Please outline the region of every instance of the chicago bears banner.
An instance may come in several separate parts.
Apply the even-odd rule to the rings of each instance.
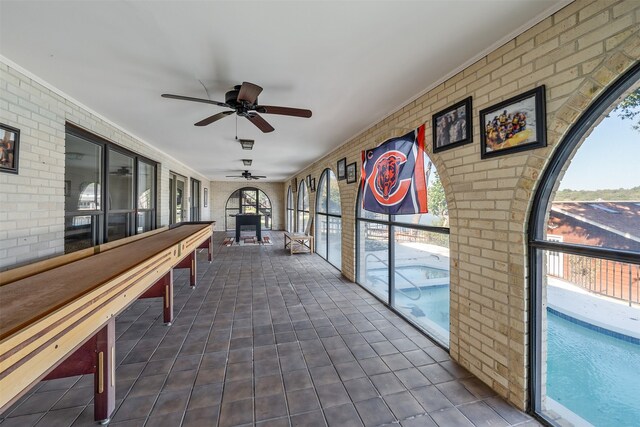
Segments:
[[[425,175],[424,154],[424,137],[425,129],[424,124],[415,130],[401,137],[389,139],[374,149],[362,151],[362,169],[361,173],[362,193],[362,208],[368,211],[386,214],[408,214],[427,213],[427,188]]]

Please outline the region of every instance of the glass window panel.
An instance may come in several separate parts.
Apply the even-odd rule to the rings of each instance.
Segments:
[[[317,189],[317,201],[316,208],[317,212],[323,213],[327,213],[327,181],[326,183],[327,175],[326,170],[322,175],[319,182]]]
[[[624,119],[621,111],[615,110],[605,116],[576,149],[561,180],[553,199],[547,209],[548,221],[545,233],[545,239],[552,241],[640,252],[640,173],[638,173],[638,159],[640,159],[640,134],[638,129],[634,128],[634,121]],[[635,96],[639,97],[640,89],[635,91]]]
[[[361,285],[380,297],[385,301],[388,301],[389,272],[388,263],[389,252],[388,231],[387,225],[358,221],[359,242],[358,251],[359,258],[358,267],[358,280]]]
[[[341,218],[329,217],[328,244],[328,255],[327,260],[337,268],[341,270],[341,261],[342,257],[341,246],[341,236],[342,238],[341,227],[342,223]]]
[[[108,181],[109,185],[108,189],[109,193],[109,210],[117,210],[134,209],[133,196],[133,178],[134,158],[113,150],[109,150]]]
[[[120,239],[126,237],[130,235],[132,213],[112,213],[107,216],[108,223],[107,230],[107,237],[108,241],[112,241]]]
[[[327,257],[327,235],[328,231],[327,229],[328,225],[327,216],[325,215],[317,215],[316,232],[315,248],[316,252],[321,256],[326,259]]]
[[[155,199],[155,166],[140,161],[138,164],[138,209],[154,209],[155,207],[154,203]]]
[[[571,421],[580,418],[590,425],[636,425],[640,415],[640,407],[637,400],[640,377],[640,347],[631,337],[638,335],[637,320],[639,312],[640,265],[551,251],[540,250],[546,299],[541,315],[541,357],[542,365],[541,412],[549,417],[560,418]]]
[[[137,215],[138,219],[138,223],[136,233],[142,233],[153,229],[153,216],[155,215],[155,211],[139,211]]]
[[[338,182],[336,177],[332,171],[329,171],[329,185],[328,208],[328,212],[332,214],[338,215],[342,214],[341,213],[340,192]]]
[[[439,227],[449,227],[449,215],[444,190],[438,174],[433,165],[429,174],[427,195],[428,207],[429,213],[425,214],[405,215],[395,215],[393,219],[395,222],[419,225]]]
[[[69,216],[65,217],[65,253],[68,253],[94,246],[96,242],[94,238],[94,231],[99,229],[99,215],[77,215],[75,216]]]
[[[72,212],[86,210],[102,210],[101,202],[102,164],[102,147],[67,133],[65,143],[65,212]]]
[[[445,234],[394,226],[395,253],[394,264],[394,290],[395,308],[427,331],[439,341],[448,346],[449,336],[449,236]]]
[[[258,191],[259,199],[259,206],[262,208],[271,208],[271,204],[269,199],[267,195],[262,191]]]
[[[227,202],[226,208],[230,209],[235,208],[235,209],[239,208],[240,204],[240,190],[238,190],[233,193],[232,193]]]

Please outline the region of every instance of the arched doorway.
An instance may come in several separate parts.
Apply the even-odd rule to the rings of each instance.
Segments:
[[[384,215],[363,210],[359,191],[356,207],[356,267],[357,282],[362,286],[443,345],[448,347],[449,339],[449,286],[450,282],[449,273],[450,266],[449,255],[449,216],[444,190],[435,167],[425,155],[426,175],[425,180],[428,184],[428,214],[408,215]]]
[[[272,207],[270,199],[262,190],[251,187],[244,187],[233,192],[228,198],[225,209],[225,230],[235,230],[235,217],[231,215],[242,214],[262,214],[261,225],[262,229],[271,230],[272,226]]]
[[[640,63],[601,95],[568,132],[556,151],[542,177],[534,201],[529,229],[530,240],[531,338],[531,383],[533,410],[553,425],[634,425],[640,417],[640,407],[637,397],[640,393],[640,244]]]
[[[316,210],[316,226],[315,249],[317,253],[338,269],[341,269],[342,251],[342,224],[340,194],[337,178],[331,169],[326,169],[321,175],[317,191]]]

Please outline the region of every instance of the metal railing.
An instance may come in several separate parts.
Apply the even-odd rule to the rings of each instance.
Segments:
[[[547,275],[559,278],[581,288],[593,293],[610,297],[628,302],[630,307],[632,303],[640,304],[640,265],[611,260],[564,253],[559,251],[547,251]]]
[[[401,273],[395,270],[394,274],[399,276],[403,278],[406,282],[415,288],[418,292],[417,296],[414,297],[400,289],[395,289],[395,291],[400,293],[412,300],[415,301],[419,300],[422,296],[422,292],[421,288]],[[370,253],[365,256],[365,265],[368,266],[368,262],[369,258],[375,258],[379,262],[383,264],[388,270],[388,264],[374,253]],[[371,279],[373,279],[381,281],[388,285],[388,283],[383,281],[384,280],[375,277]]]

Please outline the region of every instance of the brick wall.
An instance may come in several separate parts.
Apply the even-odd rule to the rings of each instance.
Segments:
[[[200,180],[204,189],[209,186],[207,178],[102,118],[26,72],[0,58],[0,122],[20,129],[19,175],[0,173],[0,270],[63,253],[64,249],[64,186],[65,164],[65,122],[71,122],[114,143],[158,162],[158,226],[169,224],[169,171]],[[202,208],[201,220],[210,219],[210,208]],[[187,197],[191,196],[187,188]]]
[[[215,230],[220,231],[225,231],[225,209],[228,198],[235,191],[244,187],[258,188],[266,194],[270,200],[272,205],[272,230],[284,230],[284,214],[286,195],[283,183],[267,182],[258,182],[260,181],[248,182],[244,180],[239,181],[212,181],[210,185],[212,189],[210,194],[212,211],[212,220],[216,220]]]
[[[527,222],[534,192],[539,176],[568,129],[597,96],[640,57],[640,2],[634,0],[618,1],[592,1],[578,0],[544,20],[373,126],[296,175],[298,182],[309,174],[317,180],[327,166],[336,172],[336,160],[346,156],[348,164],[356,160],[360,167],[360,150],[374,147],[388,138],[401,135],[426,122],[427,153],[435,164],[446,192],[450,216],[451,280],[451,325],[450,350],[451,356],[519,408],[527,407],[527,321],[528,287],[526,263]],[[547,135],[548,147],[484,160],[480,158],[479,111],[539,85],[546,85]],[[468,96],[473,96],[473,143],[437,154],[431,152],[431,118],[434,113]],[[355,205],[357,185],[340,181],[343,220],[342,271],[351,280],[355,279]],[[284,200],[289,183],[282,190]],[[311,197],[312,212],[315,200]]]

